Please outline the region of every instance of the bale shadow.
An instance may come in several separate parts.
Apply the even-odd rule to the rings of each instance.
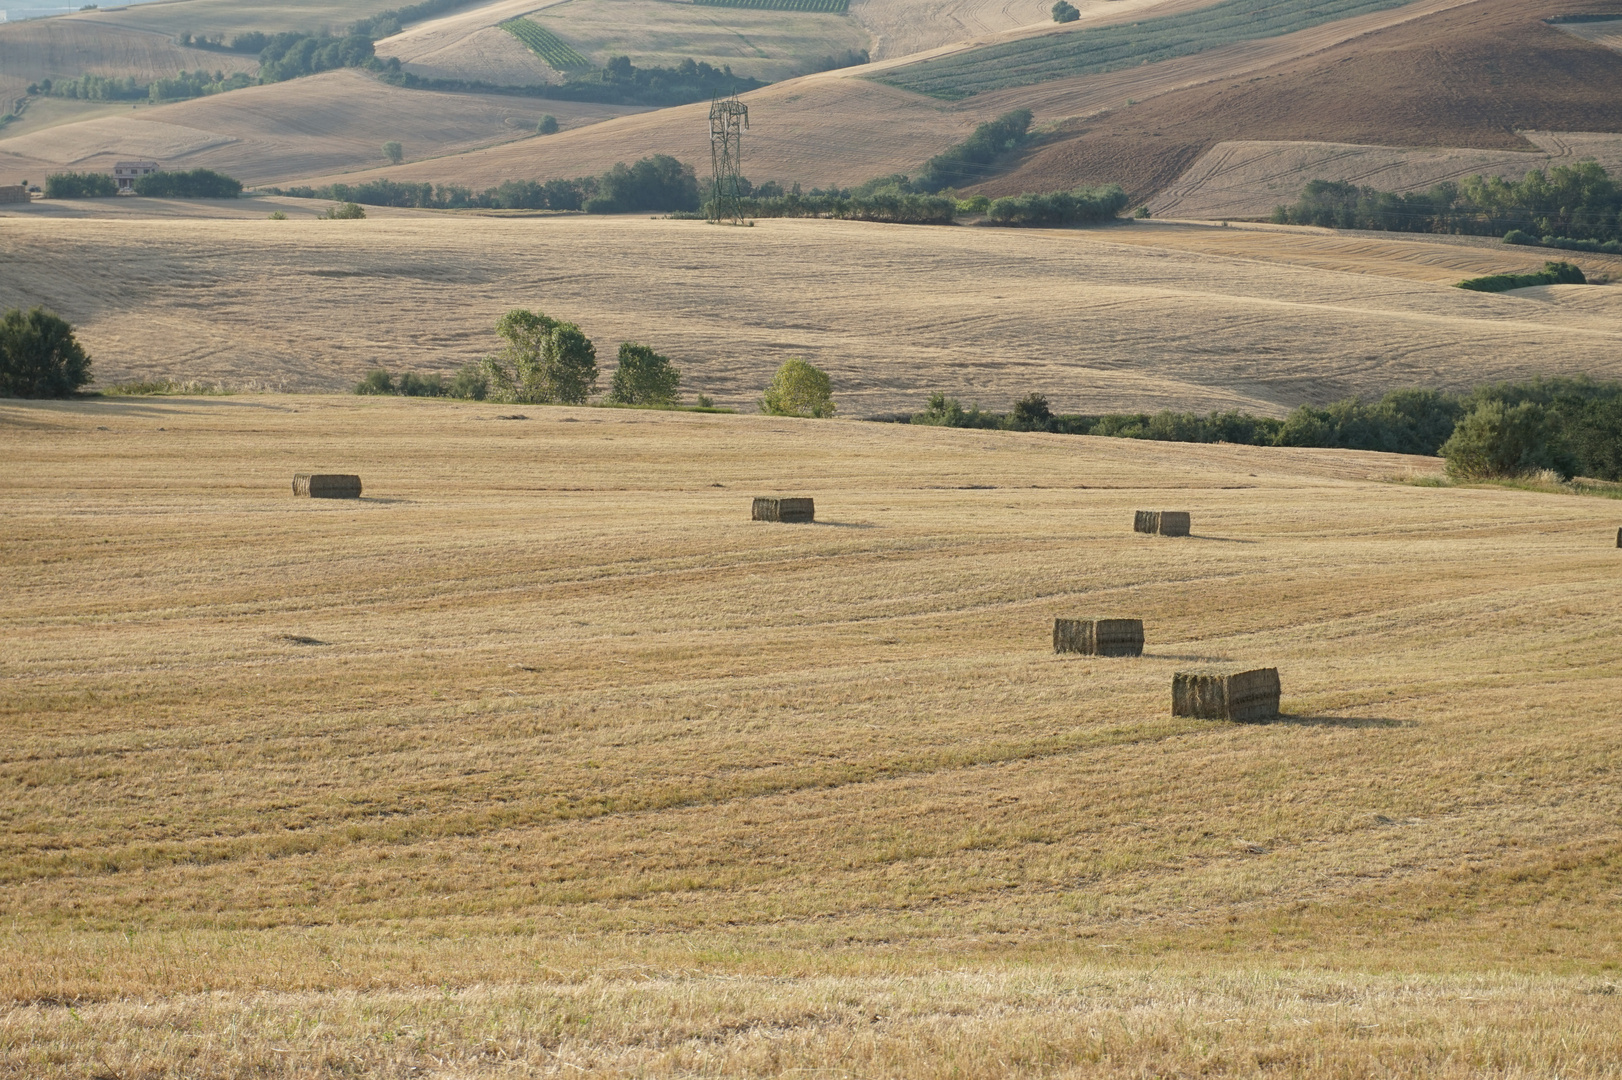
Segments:
[[[856,529],[869,529],[878,527],[875,523],[867,522],[814,521],[806,524],[811,524],[815,526],[821,526],[837,528]]]
[[[1368,717],[1307,716],[1288,714],[1282,714],[1278,717],[1265,723],[1312,727],[1329,727],[1351,729],[1363,729],[1368,728],[1391,729],[1414,728],[1420,726],[1419,721],[1388,718]]]
[[[1214,536],[1199,534],[1190,534],[1185,538],[1193,540],[1201,540],[1215,542],[1221,542],[1247,544],[1256,544],[1261,542],[1257,540]]]
[[[1237,662],[1231,657],[1196,654],[1177,654],[1146,651],[1141,656],[1146,659],[1170,660],[1193,663],[1208,664],[1228,664]]]

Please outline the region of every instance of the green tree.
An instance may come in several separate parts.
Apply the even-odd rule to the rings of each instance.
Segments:
[[[385,157],[394,165],[399,165],[403,160],[403,151],[402,144],[397,141],[388,141],[383,144],[382,151]]]
[[[76,341],[70,324],[40,306],[25,313],[19,309],[8,310],[0,319],[0,395],[23,397],[63,397],[89,381],[91,359]]]
[[[370,371],[355,387],[354,392],[358,395],[391,395],[396,393],[396,387],[392,376],[386,369],[377,368]]]
[[[822,418],[829,418],[835,414],[836,408],[831,396],[831,381],[828,374],[798,357],[787,360],[777,371],[761,402],[761,411],[773,415]]]
[[[1508,476],[1536,469],[1553,469],[1569,476],[1574,470],[1574,463],[1561,438],[1558,418],[1538,403],[1526,400],[1510,407],[1501,401],[1490,400],[1481,404],[1458,421],[1451,436],[1441,447],[1448,475],[1456,479],[1471,480]]]
[[[549,114],[542,117],[537,126],[537,131],[539,135],[546,135],[555,134],[559,129],[559,125],[557,119],[553,116]]]
[[[1037,393],[1031,393],[1014,405],[1009,417],[1009,424],[1014,430],[1027,431],[1048,431],[1052,428],[1053,415],[1045,395]]]
[[[485,370],[490,382],[490,397],[505,402],[583,404],[595,389],[598,372],[594,345],[575,324],[558,321],[536,312],[516,308],[499,319],[496,330],[509,344],[500,354],[485,360]]]
[[[618,364],[612,378],[608,400],[625,404],[675,404],[678,395],[681,373],[668,359],[647,346],[628,342],[621,344],[618,354]]]
[[[323,216],[328,219],[343,220],[364,219],[366,215],[365,210],[358,204],[354,202],[343,202],[345,203],[331,205]]]
[[[1056,0],[1051,9],[1052,20],[1059,23],[1066,23],[1078,20],[1080,15],[1079,10],[1066,0]]]
[[[89,172],[77,173],[72,171],[48,175],[46,180],[44,193],[47,198],[76,198],[109,197],[117,194],[117,186],[110,175]]]

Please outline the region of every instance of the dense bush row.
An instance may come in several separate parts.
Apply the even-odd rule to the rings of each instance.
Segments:
[[[49,175],[45,180],[44,193],[47,198],[63,199],[109,197],[117,194],[117,185],[109,174],[100,173],[68,171]]]
[[[1111,184],[1095,188],[1078,188],[1072,191],[1020,195],[992,200],[986,214],[992,224],[1011,226],[1059,226],[1090,223],[1112,219],[1127,205],[1127,195],[1118,185]]]
[[[699,204],[699,186],[692,168],[666,155],[655,155],[630,165],[618,164],[600,176],[569,180],[509,181],[476,193],[462,186],[406,183],[384,179],[355,184],[338,183],[320,188],[304,187],[266,189],[268,193],[394,207],[452,209],[463,208],[581,210],[592,213],[697,211]]]
[[[1456,287],[1468,290],[1486,292],[1502,292],[1527,287],[1556,284],[1586,284],[1586,277],[1579,268],[1568,262],[1546,262],[1541,271],[1523,274],[1497,274],[1460,281]]]
[[[733,74],[728,65],[718,69],[709,64],[688,59],[673,67],[635,67],[627,57],[615,57],[602,69],[579,74],[558,85],[503,85],[474,80],[458,80],[423,77],[400,69],[396,60],[383,65],[378,78],[393,85],[416,89],[513,94],[555,100],[631,105],[666,106],[685,104],[741,93],[767,85],[765,81]]]
[[[1601,241],[1549,235],[1537,237],[1520,230],[1511,230],[1503,237],[1506,244],[1537,246],[1566,250],[1572,250],[1608,254],[1622,254],[1622,240]]]
[[[1316,180],[1307,184],[1296,204],[1276,208],[1271,219],[1276,223],[1318,225],[1323,227],[1501,236],[1512,230],[1528,236],[1604,242],[1622,239],[1622,188],[1594,161],[1555,167],[1546,174],[1534,169],[1518,182],[1472,176],[1458,183],[1445,182],[1422,193],[1399,194],[1343,182]]]
[[[995,120],[979,124],[968,138],[929,160],[913,183],[920,192],[935,193],[947,188],[958,188],[979,182],[997,171],[999,166],[1013,153],[1030,141],[1029,129],[1034,114],[1028,109],[1018,109],[1005,114]]]
[[[136,179],[133,186],[135,193],[142,196],[178,198],[235,198],[241,194],[243,186],[240,181],[221,173],[203,167],[187,171],[157,171]]]
[[[1006,413],[984,411],[940,394],[932,395],[925,410],[910,417],[913,424],[1063,433],[1184,442],[1226,442],[1264,446],[1328,447],[1447,457],[1450,473],[1461,478],[1486,478],[1542,469],[1612,481],[1622,480],[1622,384],[1562,378],[1486,385],[1462,395],[1426,390],[1398,390],[1372,403],[1352,398],[1325,406],[1301,406],[1281,420],[1238,412],[1074,415],[1053,414],[1044,395],[1031,394]]]

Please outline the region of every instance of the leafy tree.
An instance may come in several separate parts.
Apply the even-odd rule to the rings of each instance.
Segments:
[[[1029,130],[1033,115],[1030,109],[1018,109],[1005,114],[995,120],[979,124],[967,139],[929,160],[912,186],[919,192],[933,193],[949,187],[960,187],[983,180],[1000,160],[1029,141]]]
[[[334,220],[345,220],[362,219],[366,217],[364,209],[358,204],[354,202],[345,202],[330,206],[323,217]]]
[[[402,144],[397,141],[388,141],[383,144],[382,151],[385,157],[394,165],[399,165],[403,160],[403,151]]]
[[[490,380],[483,367],[477,364],[467,364],[460,369],[450,385],[448,392],[451,397],[470,400],[483,400],[487,397],[490,387]]]
[[[36,307],[25,313],[19,309],[8,310],[0,319],[0,395],[35,398],[66,396],[89,381],[91,359],[76,341],[69,323],[40,307]]]
[[[1015,430],[1028,431],[1047,431],[1051,429],[1053,415],[1045,395],[1038,393],[1031,393],[1014,405],[1009,417],[1010,427]]]
[[[641,160],[629,167],[620,162],[597,180],[597,195],[585,203],[587,213],[618,213],[644,211],[694,211],[700,208],[698,185],[693,168],[667,155],[659,154]]]
[[[675,404],[678,395],[681,373],[668,359],[647,346],[628,342],[621,344],[618,354],[618,365],[612,378],[608,400],[625,404]]]
[[[438,374],[422,375],[412,372],[405,372],[400,376],[397,392],[403,396],[426,397],[444,396],[448,391],[442,376]]]
[[[160,170],[137,178],[133,186],[134,192],[140,196],[180,198],[237,198],[243,190],[242,182],[223,174],[203,167],[187,171],[172,172]]]
[[[1463,417],[1441,449],[1450,477],[1468,480],[1507,476],[1547,467],[1570,477],[1575,470],[1575,461],[1561,443],[1557,417],[1537,402],[1524,401],[1510,407],[1499,401],[1486,401]]]
[[[354,392],[358,395],[391,395],[397,392],[392,375],[386,369],[376,368],[369,372],[355,387]]]
[[[45,185],[46,198],[75,198],[108,197],[117,195],[117,186],[111,177],[105,174],[88,172],[80,173],[72,171],[48,175]]]
[[[559,129],[559,124],[556,118],[549,114],[542,117],[537,126],[537,132],[541,135],[548,135],[555,134]]]
[[[1051,9],[1052,20],[1059,23],[1066,23],[1078,20],[1080,16],[1079,10],[1066,0],[1056,0]]]
[[[772,382],[765,392],[761,404],[762,411],[772,415],[823,418],[833,417],[837,408],[831,397],[831,381],[827,373],[817,368],[801,358],[788,359],[777,371]]]
[[[496,330],[509,343],[500,355],[485,360],[484,369],[489,379],[491,397],[509,402],[583,404],[595,389],[598,372],[594,346],[578,326],[522,309],[514,309],[499,319]]]

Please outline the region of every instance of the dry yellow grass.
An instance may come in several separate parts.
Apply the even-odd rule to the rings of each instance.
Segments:
[[[1615,501],[1492,489],[1419,488],[1379,480],[1437,463],[1385,456],[682,414],[508,407],[377,399],[264,397],[0,405],[0,573],[0,767],[8,795],[0,829],[0,1071],[33,1076],[784,1074],[813,1068],[868,1076],[1159,1075],[1616,1076],[1622,1056],[1619,790],[1614,705],[1622,685]],[[1251,727],[1170,718],[1169,676],[1192,661],[1278,664],[1287,721]],[[1142,661],[1055,657],[1047,640],[1054,616],[1118,612],[1144,618],[1149,644]],[[287,495],[288,477],[308,468],[358,470],[368,498],[327,505]],[[781,490],[815,496],[821,525],[750,523],[749,496]],[[1187,541],[1134,535],[1132,508],[1173,498],[1196,522]]]
[[[908,227],[814,220],[767,220],[748,230],[634,217],[487,217],[375,208],[359,223],[309,220],[327,204],[301,200],[243,200],[209,207],[255,220],[141,219],[142,199],[105,206],[41,202],[0,217],[0,239],[13,272],[0,279],[0,307],[46,303],[80,326],[102,382],[158,376],[299,389],[345,389],[373,366],[449,372],[495,348],[494,321],[510,307],[534,307],[578,322],[597,343],[606,367],[620,341],[652,343],[684,368],[687,388],[751,411],[778,364],[797,354],[831,370],[843,409],[854,415],[921,408],[932,390],[998,409],[1035,390],[1066,411],[1241,408],[1278,415],[1299,404],[1410,386],[1465,388],[1482,381],[1556,373],[1622,376],[1622,335],[1613,288],[1566,288],[1533,297],[1475,294],[1449,287],[1459,276],[1539,266],[1539,253],[1503,245],[1472,247],[1407,238],[1341,238],[1319,232],[1129,225],[1091,231]],[[280,205],[304,220],[264,221]],[[47,217],[64,208],[85,218]]]

